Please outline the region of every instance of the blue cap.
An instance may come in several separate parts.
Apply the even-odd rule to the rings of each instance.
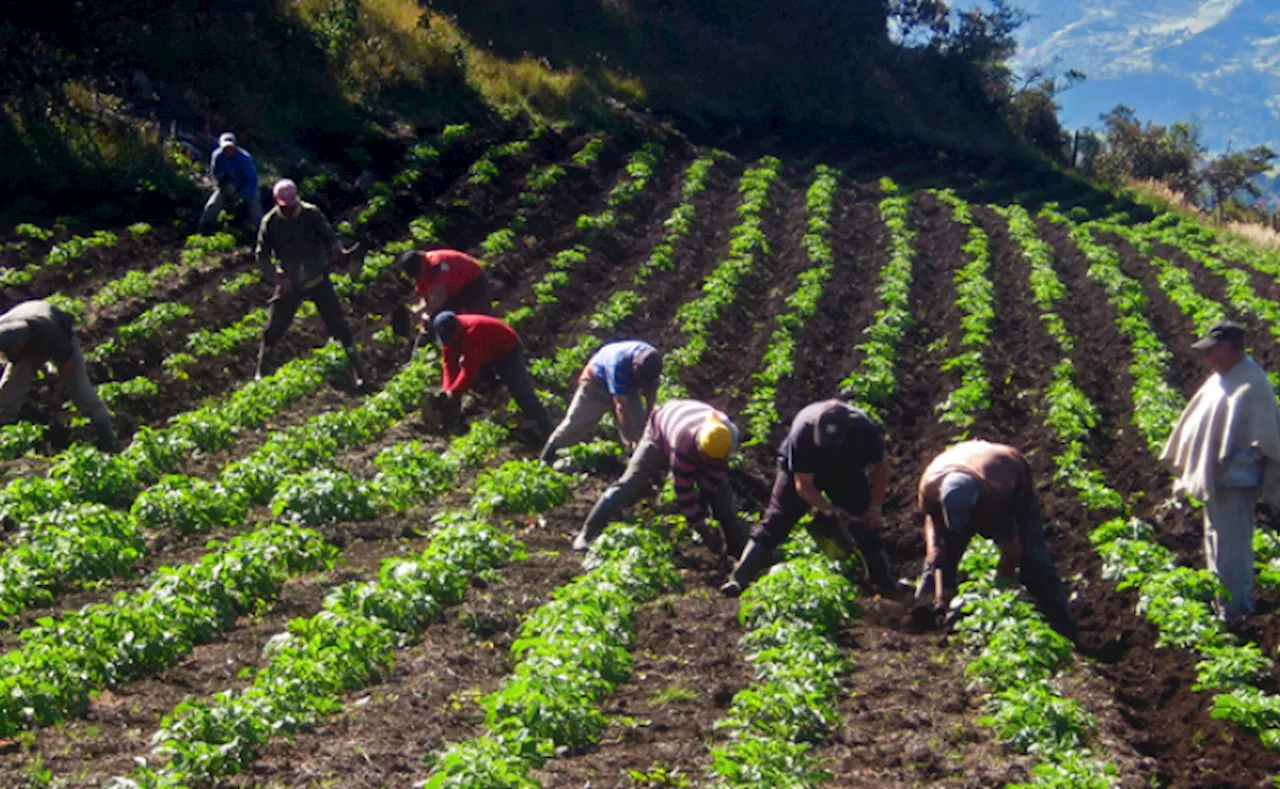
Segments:
[[[445,344],[449,344],[454,340],[460,324],[458,317],[453,311],[443,311],[435,316],[433,320],[433,328],[437,337]]]
[[[952,471],[943,478],[940,491],[940,497],[947,530],[956,534],[963,532],[967,525],[972,511],[979,498],[979,482],[973,475],[962,471]]]

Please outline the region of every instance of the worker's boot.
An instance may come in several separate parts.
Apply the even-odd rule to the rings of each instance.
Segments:
[[[370,384],[371,378],[363,360],[361,352],[355,344],[351,343],[344,346],[353,380],[356,390],[365,391]]]
[[[617,510],[615,499],[617,488],[609,487],[594,506],[587,518],[580,532],[575,538],[573,544],[573,550],[579,552],[585,551],[591,543],[600,536],[609,522],[613,519]]]
[[[880,535],[870,534],[861,539],[859,547],[867,568],[869,580],[883,597],[896,600],[903,598],[907,591],[898,581],[893,573]]]
[[[272,349],[264,340],[260,345],[254,377],[255,380],[260,380],[273,372],[273,367],[271,359]]]
[[[748,540],[740,558],[730,575],[729,580],[719,588],[726,597],[738,597],[772,561],[773,552],[754,540]]]

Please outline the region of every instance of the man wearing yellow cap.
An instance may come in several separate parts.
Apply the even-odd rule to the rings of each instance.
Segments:
[[[653,411],[623,476],[607,490],[593,508],[572,547],[581,552],[603,532],[606,525],[623,509],[639,498],[649,481],[670,467],[672,473],[677,505],[688,522],[716,553],[723,552],[727,539],[730,555],[737,556],[746,540],[745,526],[738,520],[731,488],[726,476],[728,456],[739,446],[739,432],[727,415],[702,402],[691,400],[673,400]],[[706,506],[708,502],[712,513],[724,531],[724,536],[706,527]]]

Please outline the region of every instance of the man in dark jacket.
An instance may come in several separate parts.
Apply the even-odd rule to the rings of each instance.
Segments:
[[[56,366],[51,405],[52,417],[56,422],[62,419],[62,404],[67,394],[97,430],[99,448],[105,451],[115,451],[115,439],[111,416],[106,406],[97,395],[89,379],[81,344],[75,332],[72,316],[46,301],[34,300],[20,303],[0,316],[0,350],[7,364],[0,382],[0,424],[6,424],[15,420],[35,372],[51,362]]]
[[[778,452],[778,468],[769,504],[763,517],[752,529],[749,541],[722,592],[729,596],[738,596],[769,563],[776,547],[786,540],[796,523],[809,511],[816,511],[807,529],[820,544],[848,556],[856,550],[862,556],[873,584],[886,596],[897,596],[901,590],[893,575],[879,533],[883,523],[882,508],[890,471],[881,428],[864,412],[836,399],[815,402],[798,411]]]
[[[256,258],[264,277],[275,286],[270,302],[270,316],[263,335],[255,377],[260,378],[268,372],[271,351],[290,325],[297,310],[305,298],[314,303],[329,335],[343,343],[357,388],[364,388],[369,380],[369,375],[343,314],[342,308],[328,275],[334,259],[343,254],[341,245],[328,221],[317,206],[300,200],[294,182],[283,178],[272,188],[276,205],[263,219],[259,229]]]

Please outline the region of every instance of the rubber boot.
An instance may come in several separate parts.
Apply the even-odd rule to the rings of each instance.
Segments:
[[[893,574],[883,543],[878,535],[867,535],[863,539],[860,546],[863,559],[866,565],[869,579],[882,596],[891,599],[900,599],[905,591]]]
[[[720,587],[720,591],[727,597],[738,597],[770,563],[773,557],[773,552],[754,540],[748,540],[740,558],[731,573],[728,581]]]
[[[592,542],[602,534],[606,526],[613,518],[616,513],[617,508],[614,502],[616,488],[610,487],[602,496],[593,507],[580,532],[575,538],[573,544],[573,550],[579,552],[585,551]]]
[[[118,449],[113,427],[110,421],[103,421],[95,425],[97,436],[96,446],[101,452],[109,454],[115,454]]]
[[[365,391],[370,384],[371,378],[365,365],[359,348],[353,343],[344,346],[356,390]]]
[[[272,372],[270,359],[271,353],[271,348],[263,340],[260,345],[254,377],[255,380],[260,380]]]
[[[730,557],[741,556],[744,551],[749,540],[749,531],[745,523],[739,517],[733,517],[727,522],[722,522],[721,524],[724,535],[727,553]]]

